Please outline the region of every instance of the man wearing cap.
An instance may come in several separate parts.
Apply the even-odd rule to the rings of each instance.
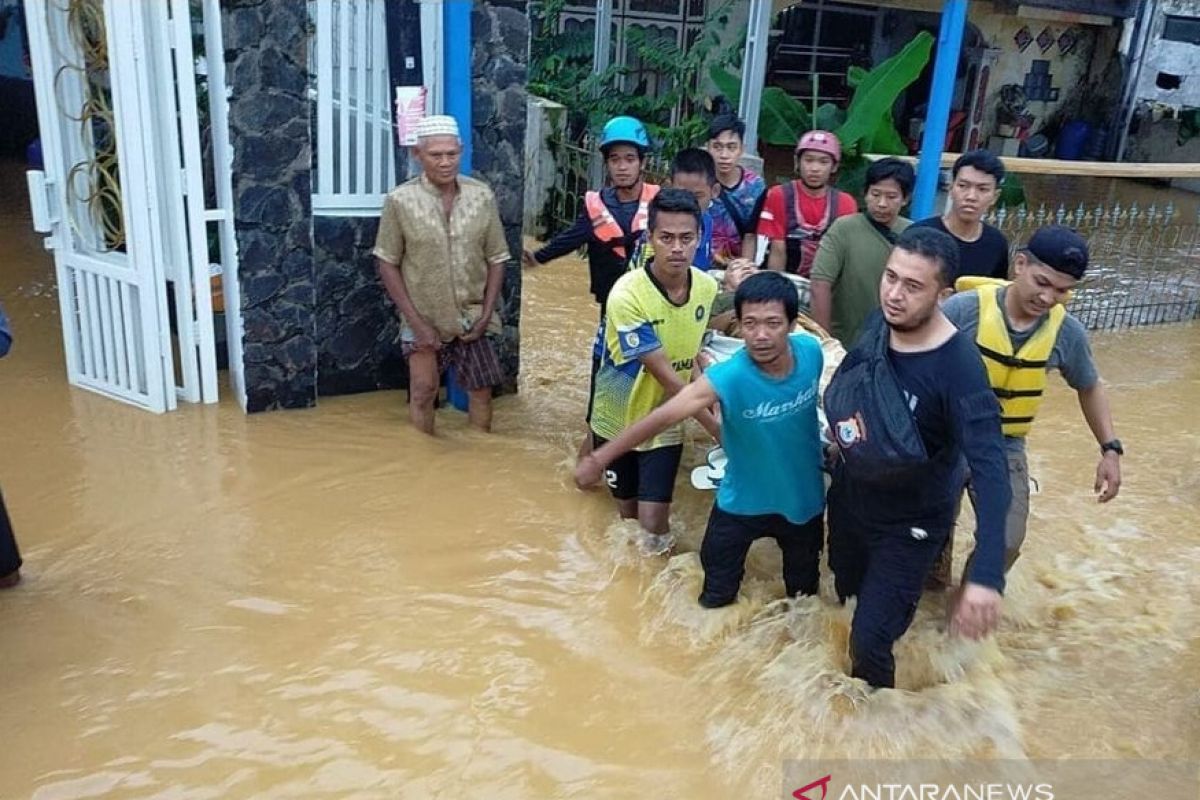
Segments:
[[[816,130],[803,134],[796,147],[796,169],[800,178],[768,189],[758,226],[758,235],[769,240],[766,267],[777,271],[782,270],[808,277],[821,239],[835,219],[857,213],[857,205],[853,197],[831,186],[841,158],[840,142],[831,132]]]
[[[943,302],[942,312],[963,332],[973,337],[982,356],[991,385],[1001,405],[1001,418],[1013,499],[1006,519],[1005,570],[1016,561],[1025,537],[1029,507],[1029,491],[1025,439],[1042,400],[1048,370],[1056,369],[1077,393],[1081,410],[1101,450],[1094,485],[1100,503],[1108,502],[1118,494],[1121,481],[1120,459],[1124,449],[1115,435],[1108,399],[1094,362],[1083,324],[1067,311],[1064,304],[1088,267],[1088,246],[1082,235],[1067,227],[1055,225],[1039,229],[1014,257],[1012,282],[966,277],[955,282],[959,292]]]
[[[497,354],[485,334],[501,332],[496,307],[509,254],[494,194],[485,183],[459,173],[462,150],[456,119],[441,115],[424,118],[417,126],[417,145],[412,149],[424,173],[394,188],[385,199],[374,251],[381,280],[401,315],[401,343],[409,367],[410,419],[417,429],[434,434],[434,406],[442,371],[454,366],[457,381],[469,394],[469,424],[484,431],[491,430],[492,387],[504,379]]]

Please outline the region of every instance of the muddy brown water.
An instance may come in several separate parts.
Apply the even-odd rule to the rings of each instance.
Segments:
[[[951,641],[937,630],[941,599],[928,598],[898,652],[901,690],[870,695],[844,676],[848,613],[829,598],[782,604],[777,558],[767,546],[753,550],[744,600],[729,610],[703,613],[694,603],[699,577],[695,556],[711,497],[681,485],[674,519],[682,551],[673,561],[636,559],[606,497],[576,492],[569,483],[570,456],[580,430],[593,319],[583,264],[568,258],[526,275],[521,392],[499,400],[494,436],[472,433],[456,411],[441,412],[435,441],[408,430],[400,392],[323,399],[316,410],[244,416],[231,401],[157,417],[66,386],[50,258],[29,228],[25,200],[14,179],[0,196],[0,292],[16,327],[17,346],[0,365],[0,478],[27,558],[26,581],[0,599],[0,798],[494,798],[774,797],[784,758],[831,756],[1198,758],[1200,754],[1200,470],[1200,431],[1193,408],[1200,391],[1200,326],[1187,325],[1096,335],[1093,342],[1128,450],[1123,491],[1113,505],[1097,506],[1090,491],[1097,452],[1071,393],[1056,380],[1031,440],[1031,472],[1038,478],[1028,548],[1012,576],[1002,633],[983,647]]]

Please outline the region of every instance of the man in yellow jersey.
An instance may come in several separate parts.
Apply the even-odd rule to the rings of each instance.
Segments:
[[[643,418],[685,386],[690,377],[718,288],[716,281],[691,265],[701,233],[702,212],[690,191],[664,188],[649,205],[648,229],[654,256],[644,268],[628,272],[617,281],[608,297],[604,347],[594,385],[590,424],[596,448],[619,435],[624,429]],[[641,548],[647,555],[667,552],[674,542],[669,532],[669,511],[682,450],[682,426],[674,425],[613,461],[603,474],[624,519],[638,519],[644,532]],[[720,434],[715,420],[707,410],[696,417],[715,438]]]
[[[955,287],[960,291],[942,304],[943,313],[961,330],[974,338],[983,359],[991,385],[1001,405],[1001,417],[1013,498],[1007,518],[1005,570],[1017,560],[1026,532],[1029,504],[1029,491],[1025,439],[1040,405],[1048,370],[1058,370],[1078,395],[1080,407],[1101,451],[1093,488],[1102,504],[1117,496],[1121,482],[1120,459],[1124,450],[1114,431],[1108,399],[1093,359],[1084,326],[1065,309],[1065,301],[1088,267],[1088,244],[1075,230],[1057,225],[1038,229],[1013,261],[1013,282],[974,277],[960,278]]]

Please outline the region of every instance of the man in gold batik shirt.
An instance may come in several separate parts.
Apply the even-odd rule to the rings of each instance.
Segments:
[[[509,254],[493,191],[485,183],[459,173],[462,149],[455,118],[434,115],[419,122],[414,153],[424,173],[396,187],[385,199],[374,251],[382,281],[400,314],[402,347],[409,366],[410,417],[415,427],[431,435],[434,431],[434,406],[442,372],[453,366],[456,382],[468,392],[470,424],[482,430],[490,430],[493,387],[504,379],[496,351],[485,335],[501,332],[496,307]]]

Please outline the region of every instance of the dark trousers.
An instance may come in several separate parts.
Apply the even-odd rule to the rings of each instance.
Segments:
[[[863,522],[844,503],[838,501],[836,482],[830,493],[829,558],[837,593],[842,602],[855,595],[858,599],[850,634],[851,675],[877,687],[893,688],[895,667],[893,645],[906,631],[912,622],[925,580],[946,543],[953,525],[953,514],[949,512],[921,521],[907,521],[888,524]]]
[[[7,575],[20,568],[22,564],[11,523],[4,505],[2,493],[0,493],[0,577]]]
[[[752,544],[757,538],[774,537],[782,552],[784,585],[788,596],[817,594],[819,583],[819,562],[824,536],[823,516],[819,514],[802,524],[796,524],[777,514],[755,515],[739,515],[727,513],[714,504],[708,522],[700,553],[704,574],[703,590],[699,599],[700,604],[711,609],[735,603],[744,573],[745,559]]]

